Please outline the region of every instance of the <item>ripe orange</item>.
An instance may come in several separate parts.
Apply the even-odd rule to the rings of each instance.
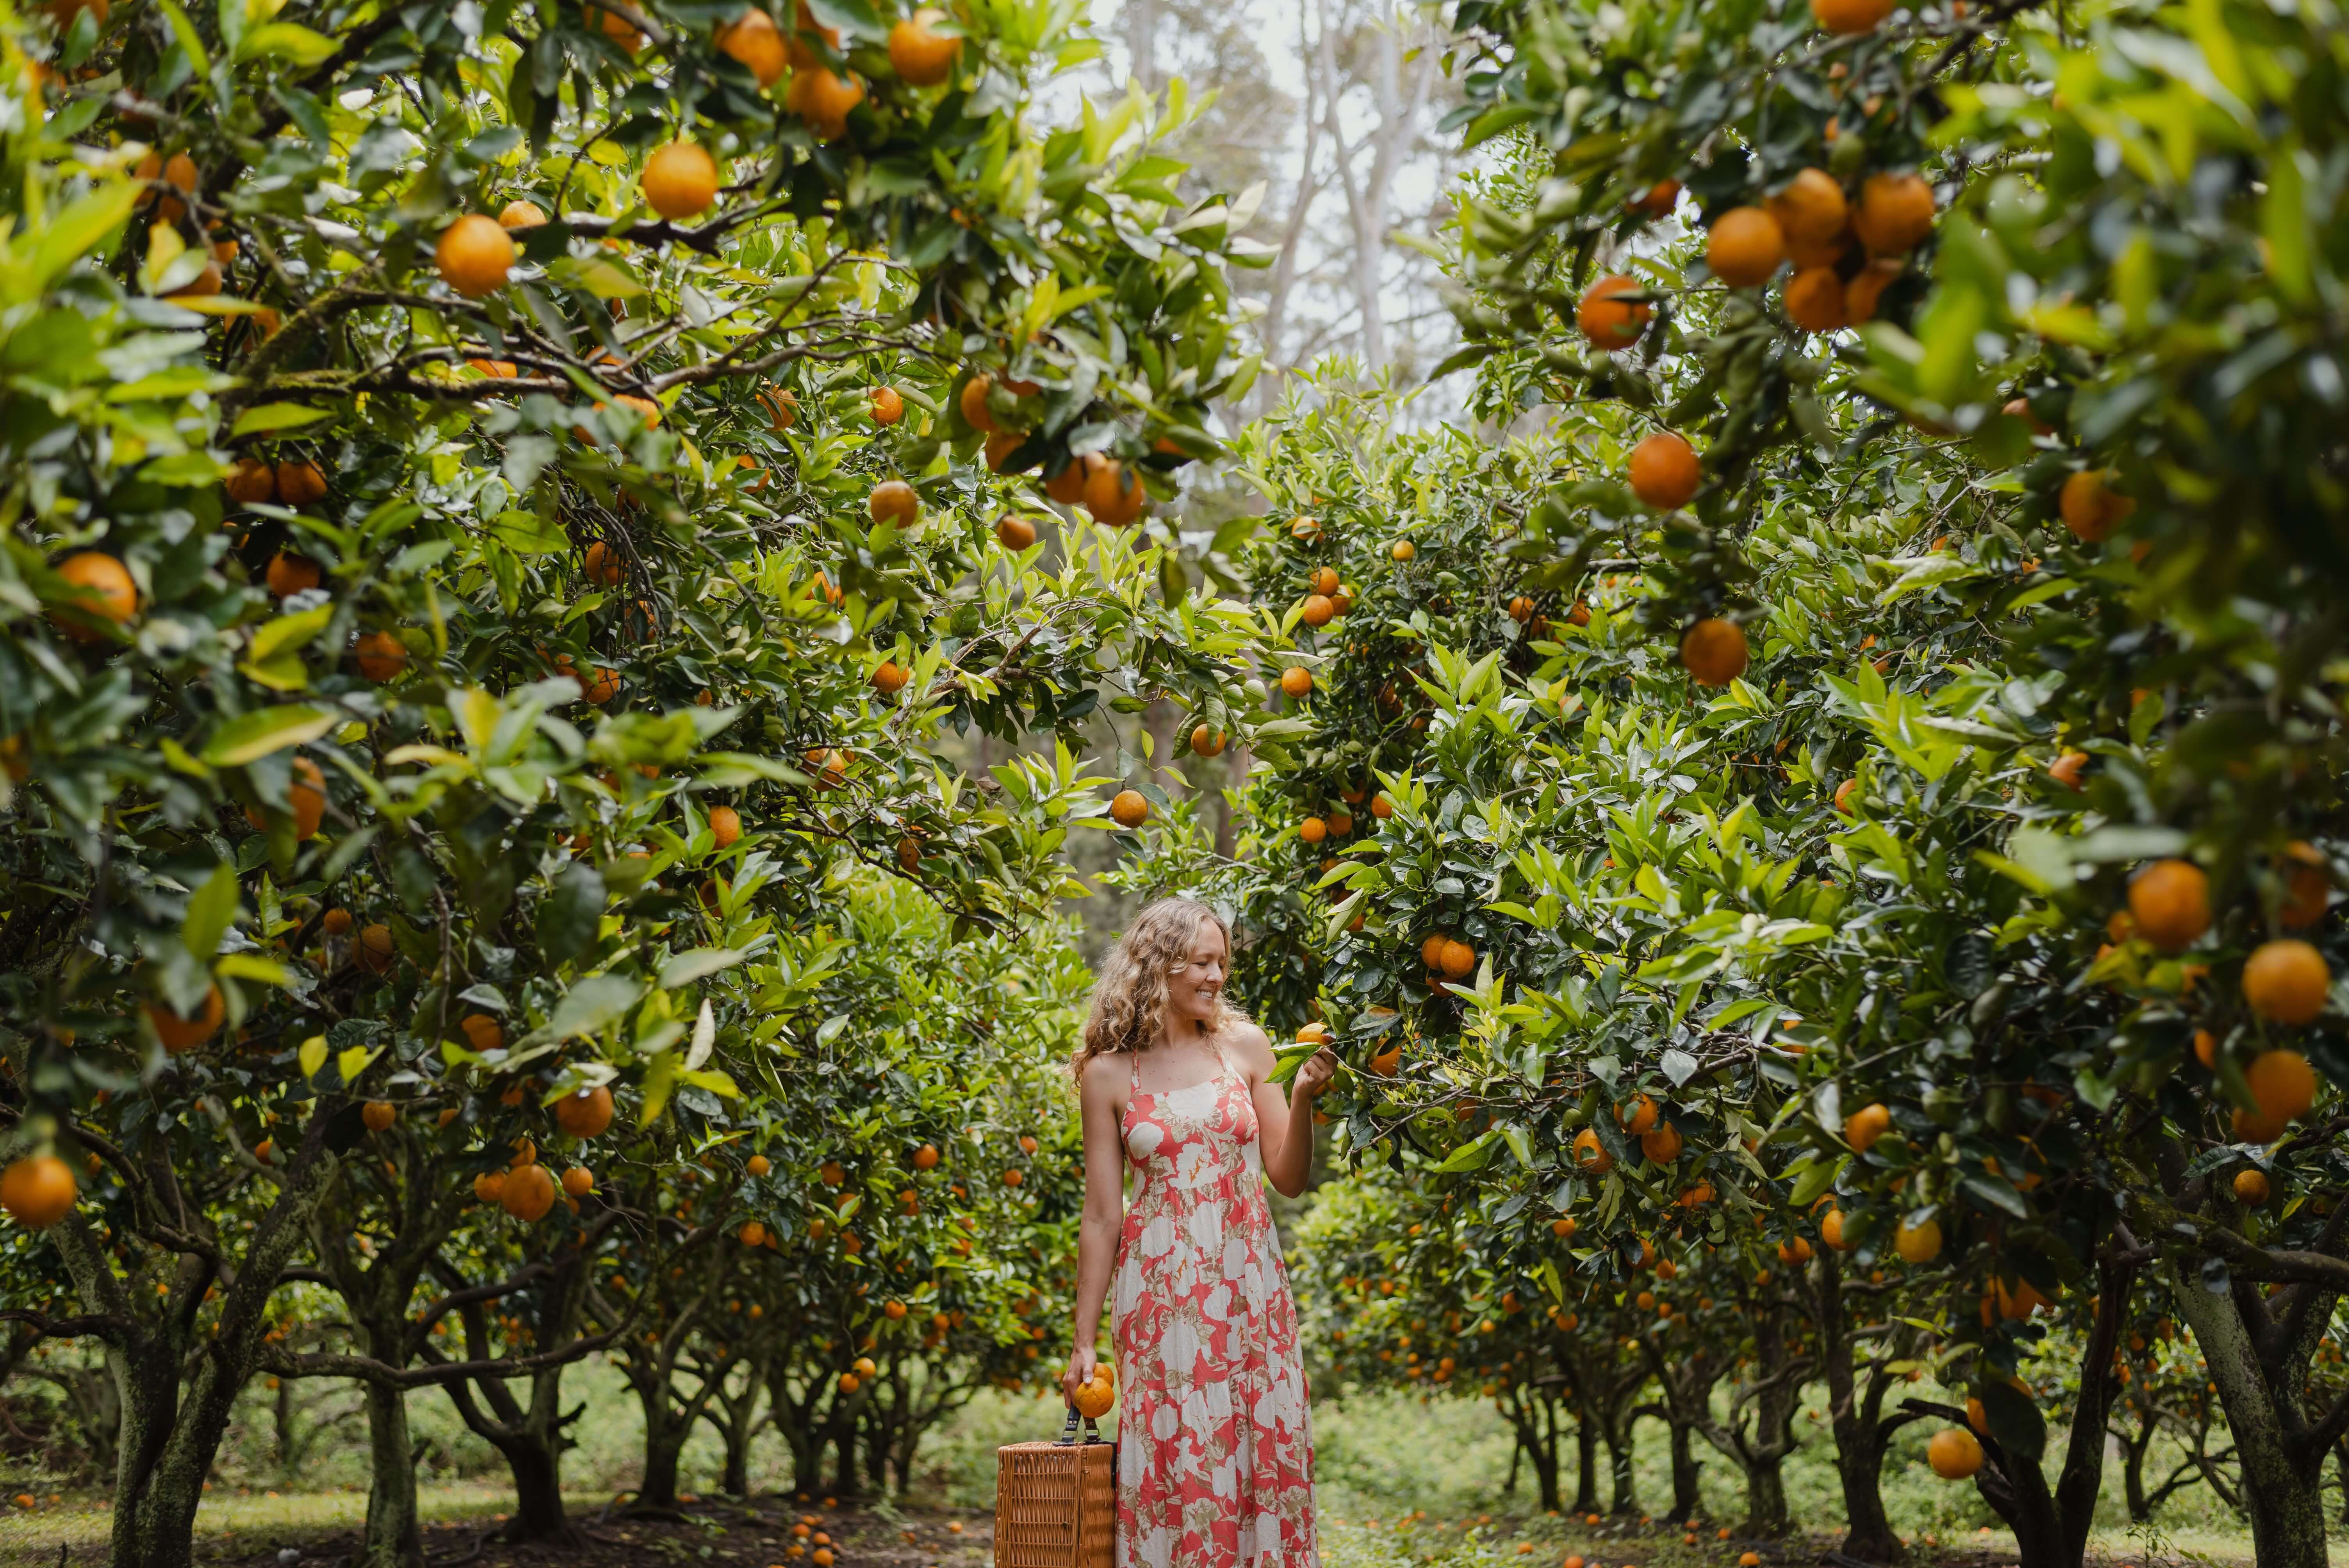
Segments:
[[[1691,445],[1676,432],[1661,431],[1646,436],[1632,449],[1628,468],[1628,478],[1631,490],[1644,504],[1660,511],[1671,511],[1686,504],[1702,485],[1702,467]]]
[[[436,245],[435,262],[441,279],[461,294],[474,298],[483,297],[504,285],[516,258],[516,249],[505,228],[483,214],[465,214],[444,229]]]
[[[608,667],[595,666],[591,676],[581,681],[584,699],[593,706],[601,707],[610,702],[618,693],[619,678],[616,671]]]
[[[647,204],[665,219],[680,220],[698,214],[716,202],[719,178],[715,161],[705,149],[688,139],[668,143],[653,152],[638,180]]]
[[[388,925],[378,923],[362,927],[353,949],[353,957],[361,968],[375,974],[386,973],[392,967],[396,955],[395,943]]]
[[[784,96],[785,108],[801,117],[821,141],[835,141],[846,133],[848,117],[865,98],[864,84],[854,74],[839,74],[820,64],[796,66]]]
[[[554,1109],[558,1127],[572,1137],[585,1138],[598,1136],[609,1127],[614,1116],[613,1096],[608,1086],[597,1085],[565,1096],[555,1103]]]
[[[1279,686],[1284,695],[1293,700],[1301,699],[1312,690],[1314,683],[1310,671],[1300,665],[1284,669],[1279,678]]]
[[[1319,628],[1327,624],[1335,616],[1335,605],[1330,598],[1317,593],[1307,596],[1302,602],[1299,617],[1307,625]]]
[[[935,26],[946,15],[936,7],[921,7],[892,27],[888,39],[888,55],[893,70],[908,85],[926,88],[941,84],[951,75],[961,47],[960,36],[939,34]]]
[[[1475,969],[1477,958],[1475,949],[1465,943],[1454,939],[1446,941],[1438,963],[1445,977],[1457,980],[1465,977]]]
[[[1119,826],[1131,830],[1139,827],[1150,815],[1150,803],[1138,790],[1123,789],[1112,799],[1109,814]]]
[[[42,1230],[62,1220],[78,1200],[78,1182],[70,1167],[62,1160],[52,1154],[28,1157],[12,1161],[0,1174],[0,1206],[20,1225],[31,1230]]]
[[[1889,1108],[1880,1103],[1871,1103],[1856,1111],[1845,1119],[1844,1132],[1847,1142],[1857,1151],[1865,1153],[1890,1129],[1891,1119]]]
[[[2262,1142],[2280,1135],[2283,1127],[2305,1116],[2313,1105],[2318,1085],[2314,1072],[2305,1057],[2293,1050],[2273,1049],[2261,1053],[2245,1071],[2245,1080],[2258,1106],[2257,1127],[2274,1130],[2262,1132]]]
[[[628,18],[599,0],[589,0],[582,5],[583,16],[589,26],[599,29],[603,35],[628,54],[635,55],[649,41]]]
[[[146,1013],[166,1051],[175,1054],[193,1048],[206,1042],[220,1027],[224,1018],[224,1001],[217,986],[209,986],[203,1003],[195,1017],[184,1017],[160,999],[147,1004]]]
[[[277,464],[274,475],[274,486],[279,500],[288,506],[300,507],[313,503],[326,497],[328,488],[325,476],[317,467],[305,460],[291,460]]]
[[[280,599],[318,587],[322,574],[317,564],[305,557],[281,551],[273,557],[265,570],[264,580],[270,594]]]
[[[316,833],[322,820],[326,802],[323,775],[315,762],[306,758],[296,758],[293,764],[286,807],[294,818],[296,841],[305,841]],[[248,806],[244,815],[256,830],[264,830],[268,823],[261,810]]]
[[[1035,543],[1038,531],[1031,521],[1008,512],[999,519],[994,531],[998,541],[1004,548],[1017,552],[1024,551]]]
[[[759,393],[760,399],[769,409],[771,428],[779,433],[793,427],[797,419],[797,405],[795,394],[788,388],[770,387]]]
[[[911,672],[890,660],[876,667],[870,677],[872,685],[885,696],[893,696],[904,686],[911,677]]]
[[[1079,1388],[1073,1398],[1079,1414],[1086,1418],[1097,1419],[1106,1415],[1115,1403],[1115,1393],[1111,1368],[1107,1363],[1098,1363],[1092,1379]]]
[[[1415,558],[1415,545],[1410,539],[1396,541],[1390,551],[1392,558],[1399,563],[1407,563]]]
[[[2053,780],[2076,791],[2084,788],[2082,780],[2090,755],[2081,750],[2066,750],[2048,768],[2049,775]]]
[[[709,824],[712,831],[715,847],[720,850],[730,848],[741,838],[741,826],[739,812],[733,807],[721,805],[711,809],[709,814]]]
[[[1849,325],[1861,325],[1875,318],[1883,292],[1902,274],[1903,265],[1897,262],[1873,262],[1845,284],[1845,313]]]
[[[1816,247],[1830,243],[1842,233],[1848,217],[1847,204],[1841,185],[1826,170],[1815,167],[1806,167],[1778,193],[1767,198],[1766,210],[1778,224],[1785,245]]]
[[[1668,215],[1674,210],[1682,185],[1677,180],[1664,180],[1654,184],[1626,201],[1626,209],[1651,218]]]
[[[1585,336],[1600,349],[1614,350],[1628,347],[1639,338],[1652,315],[1652,305],[1644,298],[1627,298],[1622,296],[1645,295],[1646,284],[1628,275],[1613,274],[1599,279],[1585,292],[1578,304],[1577,325]]]
[[[920,515],[920,498],[911,485],[900,480],[887,480],[876,485],[868,498],[868,513],[873,522],[895,521],[901,529],[913,523]]]
[[[985,374],[975,374],[967,380],[957,397],[957,407],[965,421],[975,430],[990,434],[998,432],[999,428],[988,406],[988,400],[993,386],[992,377]]]
[[[2287,928],[2303,928],[2321,921],[2328,907],[2331,885],[2323,853],[2307,841],[2294,841],[2287,846],[2282,858],[2286,863],[2282,867],[2286,891],[2277,916]]]
[[[1980,1441],[1971,1431],[1953,1427],[1937,1432],[1929,1443],[1929,1462],[1936,1474],[1946,1480],[1962,1480],[1972,1476],[1981,1469],[1984,1456]],[[1815,0],[1816,10],[1823,0]],[[1830,5],[1837,0],[1825,0]]]
[[[1805,331],[1817,333],[1837,331],[1849,325],[1846,284],[1830,264],[1799,269],[1784,286],[1783,305],[1787,317]]]
[[[2059,510],[2066,527],[2085,542],[2100,542],[2108,538],[2117,524],[2134,512],[2137,502],[2111,488],[2116,475],[2109,469],[2084,469],[2068,476],[2060,492]]]
[[[720,26],[714,38],[719,51],[749,69],[762,88],[770,88],[782,76],[788,57],[783,37],[770,15],[757,5],[752,5],[738,21]]]
[[[1552,1222],[1551,1228],[1554,1234],[1562,1239],[1570,1239],[1576,1233],[1578,1228],[1578,1222],[1573,1216],[1563,1216]]]
[[[1942,1245],[1941,1233],[1937,1222],[1930,1219],[1913,1227],[1904,1222],[1897,1228],[1894,1240],[1895,1249],[1903,1260],[1913,1264],[1920,1264],[1931,1261],[1939,1255]]]
[[[543,1166],[531,1163],[510,1170],[505,1176],[499,1200],[506,1212],[527,1222],[543,1219],[552,1207],[555,1194],[555,1181]]]
[[[1724,686],[1744,672],[1750,659],[1746,637],[1742,628],[1721,617],[1706,617],[1693,624],[1684,634],[1681,645],[1682,661],[1694,681],[1705,686]]]
[[[1117,460],[1100,454],[1088,454],[1084,459],[1083,504],[1097,522],[1110,526],[1125,526],[1140,516],[1147,498],[1138,480]]]
[[[1220,754],[1226,747],[1226,738],[1209,725],[1203,723],[1195,727],[1190,738],[1193,751],[1198,755],[1210,758]]]
[[[1785,260],[1785,237],[1776,219],[1762,208],[1744,205],[1723,213],[1713,225],[1707,243],[1706,263],[1715,276],[1731,288],[1753,287],[1767,281]]]
[[[1616,1106],[1615,1115],[1619,1124],[1631,1136],[1642,1136],[1656,1125],[1660,1115],[1659,1108],[1650,1095],[1640,1094],[1632,1101]]]
[[[1302,542],[1309,544],[1320,539],[1322,529],[1318,520],[1309,516],[1300,516],[1292,520],[1289,530],[1292,537]]]
[[[2175,954],[2189,947],[2209,928],[2211,918],[2207,875],[2198,867],[2182,860],[2168,859],[2149,864],[2129,883],[2128,904],[2137,933],[2165,953]]]
[[[1013,457],[1028,445],[1029,438],[1023,431],[1002,431],[989,436],[984,443],[984,459],[990,472],[1025,472],[1035,466],[1035,459],[1025,460],[1016,469],[1009,468]]]
[[[465,1016],[459,1026],[474,1051],[484,1053],[501,1048],[504,1041],[503,1028],[496,1018],[485,1014],[475,1013]]]
[[[1844,1217],[1839,1209],[1830,1209],[1821,1221],[1821,1239],[1824,1244],[1836,1251],[1849,1250],[1843,1237]]]
[[[584,554],[583,566],[586,575],[592,580],[608,586],[620,583],[624,570],[624,563],[618,552],[606,541],[597,540],[589,544]]]
[[[250,458],[239,458],[233,465],[232,474],[223,482],[223,488],[232,500],[245,505],[273,501],[276,497],[276,482],[274,471],[267,463]]]
[[[472,1189],[477,1201],[485,1203],[498,1202],[502,1196],[506,1177],[505,1171],[490,1171],[477,1173]]]
[[[353,916],[347,909],[336,907],[326,911],[322,917],[321,923],[322,928],[326,934],[337,936],[347,934],[353,926]]]
[[[389,1129],[398,1119],[398,1109],[388,1101],[375,1100],[366,1102],[362,1109],[362,1121],[370,1130],[380,1131]]]
[[[535,203],[525,199],[517,199],[509,202],[502,209],[497,220],[501,227],[511,232],[543,225],[547,221],[547,215]]]
[[[72,595],[51,608],[51,619],[73,640],[94,644],[107,639],[98,622],[119,625],[129,620],[138,609],[139,594],[125,566],[114,557],[97,551],[83,551],[67,557],[57,565],[57,575],[67,584]]]
[[[1640,1140],[1643,1155],[1651,1162],[1660,1166],[1674,1163],[1683,1150],[1684,1143],[1682,1137],[1671,1123],[1662,1123],[1641,1135]]]
[[[1602,1175],[1611,1170],[1615,1158],[1600,1141],[1593,1130],[1584,1127],[1572,1140],[1572,1161],[1577,1169],[1592,1175]]]
[[[1318,816],[1307,816],[1300,823],[1298,830],[1299,837],[1307,844],[1318,844],[1323,841],[1329,832],[1325,820]]]
[[[1871,256],[1899,255],[1912,250],[1931,232],[1936,210],[1931,186],[1918,174],[1880,172],[1869,175],[1862,184],[1860,201],[1851,221],[1853,232]]]
[[[894,387],[884,385],[872,388],[868,394],[871,416],[876,424],[892,427],[902,419],[905,407],[902,397]]]
[[[574,1166],[565,1171],[562,1179],[562,1188],[566,1196],[575,1200],[588,1195],[594,1189],[595,1180],[592,1171],[583,1166]]]
[[[2256,1169],[2246,1169],[2237,1173],[2232,1180],[2232,1190],[2237,1201],[2250,1207],[2257,1207],[2265,1203],[2270,1196],[2270,1182],[2265,1174]]]
[[[409,659],[408,650],[394,634],[388,631],[378,631],[362,634],[355,644],[356,663],[363,677],[376,684],[387,684],[396,679],[405,668]]]

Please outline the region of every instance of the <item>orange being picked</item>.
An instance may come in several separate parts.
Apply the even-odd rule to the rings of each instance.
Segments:
[[[926,88],[943,83],[951,76],[961,47],[960,36],[936,32],[936,24],[947,19],[944,12],[935,7],[921,7],[892,27],[888,37],[887,51],[891,65],[900,79],[912,86]]]
[[[1712,226],[1706,250],[1706,263],[1715,276],[1731,288],[1751,287],[1765,283],[1785,260],[1786,238],[1776,219],[1762,208],[1744,205],[1724,212]]]
[[[121,625],[137,613],[140,596],[125,565],[114,557],[97,551],[83,551],[66,557],[57,567],[57,575],[67,584],[71,596],[52,606],[49,617],[73,640],[94,644],[108,640],[98,623]]]
[[[494,292],[507,282],[517,253],[512,240],[498,222],[481,214],[465,214],[445,228],[435,246],[435,263],[440,276],[450,286],[467,297],[479,298]]]
[[[1682,661],[1694,681],[1705,686],[1724,686],[1744,672],[1749,661],[1749,648],[1744,629],[1721,617],[1706,617],[1693,624],[1683,635],[1681,645]]]
[[[1638,339],[1653,314],[1651,305],[1643,298],[1622,297],[1645,295],[1646,284],[1628,275],[1613,274],[1598,279],[1581,296],[1577,309],[1577,325],[1585,336],[1599,348],[1612,350],[1628,347]]]
[[[719,178],[715,161],[705,149],[689,140],[677,140],[665,145],[653,153],[638,180],[648,206],[666,219],[681,220],[703,212],[716,201]]]
[[[1108,1363],[1097,1363],[1092,1377],[1079,1388],[1074,1397],[1074,1402],[1080,1414],[1088,1418],[1097,1419],[1108,1414],[1116,1400],[1113,1377]]]
[[[1700,460],[1685,438],[1671,431],[1658,431],[1644,438],[1632,449],[1628,468],[1628,480],[1636,496],[1645,504],[1659,511],[1671,511],[1686,504],[1701,486],[1702,474]]]

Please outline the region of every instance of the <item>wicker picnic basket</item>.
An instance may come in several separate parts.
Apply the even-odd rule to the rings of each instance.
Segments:
[[[1072,1407],[1058,1439],[1010,1444],[999,1449],[999,1481],[994,1547],[995,1568],[1112,1568],[1115,1522],[1115,1444],[1102,1440],[1092,1418],[1082,1418],[1083,1437],[1079,1440],[1079,1414]]]

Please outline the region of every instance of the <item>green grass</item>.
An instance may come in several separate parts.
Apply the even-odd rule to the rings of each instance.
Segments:
[[[1744,1542],[1720,1543],[1710,1532],[1692,1548],[1663,1527],[1592,1530],[1576,1520],[1543,1516],[1530,1468],[1507,1490],[1511,1444],[1506,1426],[1482,1402],[1356,1392],[1320,1400],[1314,1411],[1319,1508],[1326,1568],[1514,1563],[1552,1568],[1570,1551],[1612,1568],[1713,1568],[1733,1563]],[[323,1387],[306,1398],[297,1434],[311,1434],[311,1448],[295,1458],[295,1486],[276,1456],[273,1400],[259,1390],[242,1412],[198,1521],[206,1557],[245,1556],[268,1547],[356,1527],[365,1512],[366,1452],[344,1392]],[[996,1447],[1056,1433],[1059,1415],[1049,1401],[988,1392],[976,1399],[926,1445],[910,1505],[982,1521],[991,1512]],[[1941,1482],[1922,1464],[1928,1425],[1902,1431],[1886,1471],[1885,1493],[1895,1528],[1921,1548],[1930,1536],[1949,1562],[2012,1563],[2013,1542],[1995,1525],[1972,1487]],[[2203,1487],[2189,1488],[2163,1508],[2158,1537],[2131,1536],[2111,1470],[2091,1562],[2252,1564],[2247,1532]],[[422,1492],[428,1521],[490,1520],[510,1506],[502,1461],[460,1426],[442,1397],[420,1394],[410,1402],[418,1438],[428,1442]],[[590,1511],[634,1482],[641,1436],[640,1413],[611,1368],[592,1365],[565,1380],[570,1397],[588,1401],[564,1474],[575,1507]],[[20,1475],[16,1483],[38,1497],[36,1507],[0,1512],[0,1568],[51,1568],[62,1544],[82,1563],[102,1549],[109,1521],[101,1491]],[[1785,1476],[1795,1518],[1826,1533],[1842,1514],[1830,1440],[1823,1424],[1806,1418]],[[1637,1435],[1638,1498],[1651,1514],[1671,1501],[1666,1429],[1648,1420]],[[1703,1449],[1702,1491],[1713,1524],[1737,1523],[1743,1491],[1733,1466]],[[688,1448],[684,1472],[688,1490],[714,1490],[720,1454],[707,1432]],[[754,1480],[761,1491],[781,1490],[790,1479],[781,1442],[765,1436],[755,1453]],[[2333,1561],[2349,1568],[2349,1533],[2337,1538]]]

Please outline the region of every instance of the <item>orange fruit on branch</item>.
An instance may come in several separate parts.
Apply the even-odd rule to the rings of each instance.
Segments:
[[[1661,431],[1646,436],[1632,449],[1628,468],[1628,480],[1633,492],[1644,504],[1660,511],[1671,511],[1686,504],[1701,486],[1702,472],[1698,458],[1686,439],[1674,432]]]
[[[689,139],[669,142],[653,152],[638,180],[647,205],[663,217],[674,221],[692,217],[709,209],[717,200],[719,176],[714,160],[706,150]]]
[[[481,214],[465,214],[445,228],[435,245],[435,263],[440,277],[455,291],[472,299],[485,296],[504,285],[518,255],[512,238],[498,222]]]
[[[1312,690],[1314,683],[1310,671],[1300,665],[1285,668],[1279,678],[1279,686],[1284,695],[1292,699],[1301,699]]]
[[[2212,922],[2207,874],[2189,861],[2168,858],[2147,866],[2130,882],[2127,904],[2138,934],[2166,954],[2176,954],[2189,946],[2207,931]]]
[[[1936,208],[1931,186],[1916,173],[1879,172],[1869,175],[1862,184],[1859,202],[1851,218],[1851,229],[1871,256],[1905,255],[1931,233]]]
[[[204,1043],[220,1028],[224,1017],[224,1000],[217,985],[208,987],[204,1000],[194,1017],[182,1016],[167,1003],[159,999],[147,1005],[146,1013],[166,1051],[175,1054],[191,1049]]]
[[[1945,1480],[1962,1480],[1971,1477],[1981,1469],[1984,1457],[1981,1443],[1971,1431],[1953,1427],[1937,1432],[1929,1443],[1928,1460],[1935,1473]]]
[[[901,480],[886,480],[876,485],[868,497],[868,514],[874,523],[893,522],[902,529],[913,523],[920,514],[920,499],[914,487]]]
[[[1724,212],[1712,226],[1707,243],[1706,263],[1715,276],[1732,289],[1761,285],[1774,274],[1785,259],[1785,237],[1776,219],[1761,208],[1744,205]]]
[[[854,74],[839,74],[822,65],[812,63],[795,67],[784,95],[785,108],[802,118],[820,140],[834,141],[846,134],[848,117],[865,98],[864,85]]]
[[[70,595],[51,607],[50,616],[71,639],[88,644],[106,641],[106,634],[93,623],[125,624],[138,612],[139,593],[125,565],[114,557],[97,551],[84,551],[66,557],[57,567],[57,575],[67,584]]]
[[[500,211],[497,221],[501,227],[511,232],[543,225],[547,221],[547,214],[533,202],[524,199],[517,199],[508,202]]]
[[[0,1172],[0,1205],[16,1222],[30,1230],[44,1230],[63,1219],[78,1201],[78,1181],[67,1163],[51,1153],[16,1160]]]
[[[787,49],[780,29],[763,9],[754,3],[738,20],[719,26],[714,40],[720,52],[748,68],[762,88],[771,88],[783,74],[787,62]]]
[[[543,1166],[532,1163],[511,1169],[506,1174],[498,1200],[507,1213],[526,1222],[535,1222],[544,1217],[553,1206],[555,1194],[555,1181]]]
[[[1595,346],[1609,351],[1626,348],[1638,340],[1652,315],[1652,306],[1644,297],[1647,286],[1636,278],[1622,274],[1610,274],[1595,281],[1578,300],[1577,311],[1577,326]]]
[[[1847,284],[1832,266],[1812,266],[1798,271],[1787,281],[1783,292],[1783,306],[1788,318],[1806,332],[1824,333],[1839,330],[1849,325]]]
[[[1807,166],[1797,172],[1782,191],[1766,199],[1765,210],[1778,225],[1785,246],[1821,247],[1837,240],[1844,232],[1849,212],[1842,187],[1827,170]]]
[[[961,48],[961,37],[938,32],[936,26],[946,18],[945,13],[935,7],[921,7],[892,26],[886,47],[891,65],[900,79],[914,87],[928,88],[941,84],[951,76]]]
[[[579,1138],[591,1138],[599,1135],[608,1128],[614,1117],[614,1100],[609,1086],[597,1085],[567,1094],[554,1103],[554,1109],[556,1124],[565,1134]]]
[[[1683,635],[1681,645],[1682,661],[1694,681],[1705,686],[1724,686],[1744,672],[1749,661],[1749,650],[1744,629],[1721,617],[1706,617],[1693,624]]]
[[[409,662],[408,650],[395,634],[388,631],[377,631],[362,634],[355,644],[356,664],[363,677],[376,684],[386,684],[398,678]]]
[[[243,505],[269,502],[276,499],[276,474],[269,464],[252,458],[240,458],[233,463],[232,473],[223,482],[223,488],[230,499]]]
[[[1119,826],[1131,830],[1139,827],[1150,815],[1149,800],[1138,791],[1130,789],[1119,791],[1111,801],[1109,814]]]

